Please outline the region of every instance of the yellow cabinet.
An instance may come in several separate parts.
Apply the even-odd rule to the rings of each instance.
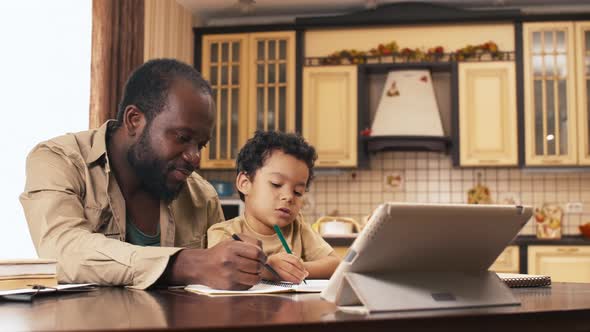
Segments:
[[[524,77],[525,121],[525,160],[527,165],[569,165],[590,164],[588,145],[588,110],[587,101],[589,92],[587,86],[588,69],[586,63],[588,56],[588,23],[560,22],[548,22],[546,23],[527,23],[523,25]]]
[[[292,132],[295,128],[295,32],[270,32],[268,33],[233,34],[207,35],[203,37],[202,66],[203,75],[212,84],[217,113],[216,125],[210,142],[202,154],[201,168],[212,169],[234,168],[238,151],[248,138],[258,129]]]
[[[459,121],[460,143],[460,166],[518,166],[517,132],[516,92],[515,62],[502,61],[504,62],[465,62],[459,64]]]
[[[579,134],[578,149],[578,163],[581,165],[590,165],[590,134],[589,130],[590,120],[590,33],[590,22],[579,22],[575,23],[576,33],[576,55],[577,93],[578,129]]]
[[[357,167],[357,142],[358,138],[357,117],[357,66],[352,66],[329,66],[305,67],[303,73],[303,135],[309,142],[315,146],[318,156],[316,167],[322,168],[337,167]]]
[[[519,267],[520,269],[519,262],[520,262],[519,255],[519,246],[508,246],[500,255],[489,269],[496,272],[511,273],[519,273]]]
[[[528,246],[528,274],[541,274],[551,276],[553,282],[590,282],[590,246]]]
[[[340,259],[344,259],[345,256],[348,251],[349,247],[343,246],[334,246],[333,248],[335,252],[335,253]]]

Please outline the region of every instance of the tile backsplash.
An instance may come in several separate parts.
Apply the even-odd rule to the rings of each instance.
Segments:
[[[312,222],[323,216],[335,214],[351,217],[361,222],[379,203],[386,201],[435,203],[466,203],[468,190],[479,182],[490,189],[492,203],[502,203],[512,199],[523,204],[539,207],[546,203],[557,203],[565,210],[562,233],[568,235],[579,235],[578,225],[590,221],[590,173],[582,172],[544,172],[511,168],[473,168],[465,169],[453,168],[450,155],[432,152],[382,152],[371,156],[370,169],[364,170],[342,170],[330,171],[316,170],[316,176],[306,196],[307,202],[303,210],[303,214],[308,222]],[[236,171],[200,171],[207,180],[219,180],[234,181]],[[583,204],[583,211],[578,214],[567,213],[566,205],[570,202]],[[401,175],[401,185],[394,188],[386,183],[386,177]],[[532,218],[520,233],[526,235],[535,234],[535,223]]]

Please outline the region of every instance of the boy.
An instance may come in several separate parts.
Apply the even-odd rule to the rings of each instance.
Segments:
[[[245,203],[244,215],[212,226],[208,231],[208,246],[213,247],[222,240],[231,239],[233,233],[243,233],[260,240],[264,252],[268,257],[267,263],[275,269],[283,280],[299,284],[304,278],[329,278],[339,264],[339,259],[332,248],[309,225],[304,222],[299,212],[303,204],[303,196],[313,178],[313,166],[317,156],[314,148],[298,135],[270,131],[266,132],[258,131],[243,147],[237,156],[237,171],[236,186],[241,198]],[[273,228],[275,224],[279,226],[293,254],[287,254]],[[270,280],[277,279],[264,268],[261,272],[262,278]]]

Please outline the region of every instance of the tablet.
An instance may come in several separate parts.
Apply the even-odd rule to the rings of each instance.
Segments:
[[[497,278],[488,276],[487,271],[496,259],[515,237],[532,216],[532,208],[528,206],[502,205],[434,204],[406,203],[386,203],[379,206],[373,213],[366,226],[355,240],[331,278],[327,287],[322,293],[322,297],[336,303],[346,275],[378,275],[399,276],[397,283],[404,284],[402,275],[415,281],[417,276],[425,280],[424,288],[428,288],[437,283],[436,279],[442,279],[443,274],[450,278],[464,278],[461,276],[473,276],[475,290],[479,287],[476,279]],[[451,297],[457,298],[459,294],[451,293],[453,287],[459,287],[463,281],[459,280],[457,286],[441,284],[425,297],[447,292]],[[482,301],[491,303],[514,302],[506,299],[500,301]],[[443,308],[451,302],[439,303]],[[453,305],[460,307],[459,302]]]

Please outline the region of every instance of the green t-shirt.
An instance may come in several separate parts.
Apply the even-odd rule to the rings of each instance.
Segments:
[[[160,227],[158,223],[157,231],[155,235],[147,235],[137,228],[133,222],[127,217],[126,226],[126,242],[134,245],[147,246],[160,246]]]

